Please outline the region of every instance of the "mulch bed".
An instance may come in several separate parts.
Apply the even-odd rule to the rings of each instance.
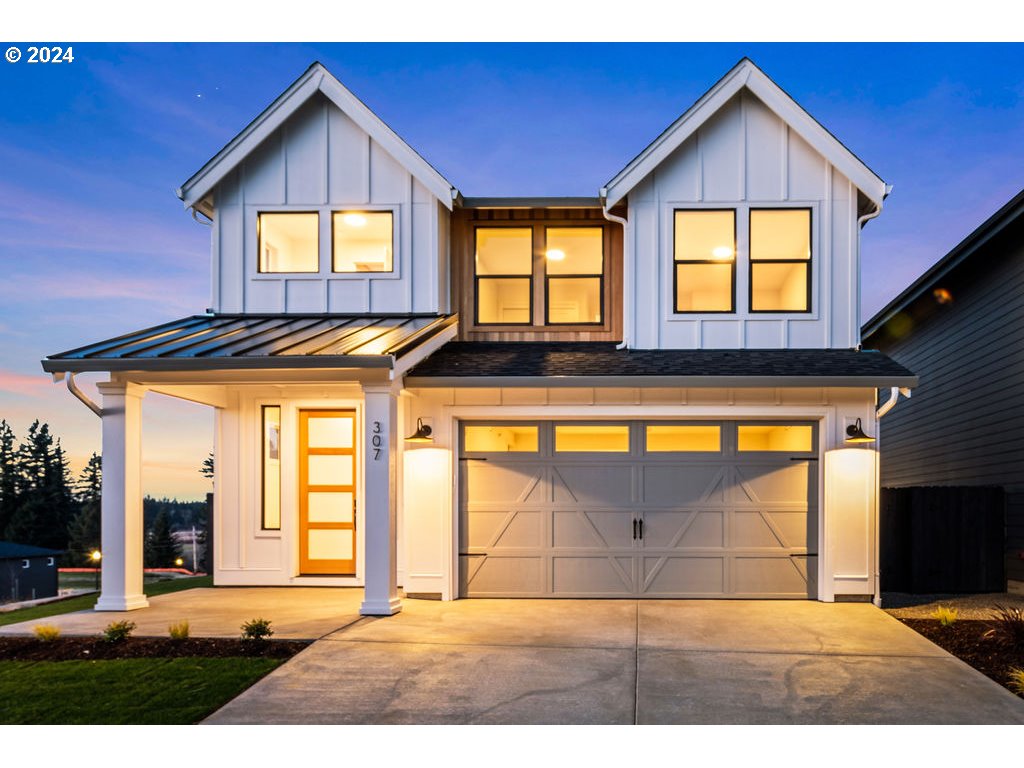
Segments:
[[[992,622],[980,620],[959,620],[949,626],[942,626],[937,619],[924,619],[906,618],[901,621],[929,640],[1009,690],[1008,677],[1011,668],[1024,669],[1024,647],[1010,647],[985,634],[992,628]]]
[[[44,642],[32,637],[0,637],[0,660],[58,661],[139,658],[168,658],[191,657],[219,658],[238,657],[289,658],[310,645],[305,641],[246,641],[234,639],[192,638],[185,640],[172,640],[168,638],[129,638],[121,642],[109,643],[97,637],[62,637],[50,642]]]

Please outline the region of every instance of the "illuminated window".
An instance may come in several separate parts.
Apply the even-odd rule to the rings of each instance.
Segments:
[[[733,312],[736,256],[735,211],[731,210],[675,210],[674,227],[674,269],[675,313],[712,312]]]
[[[629,425],[555,425],[555,452],[629,452]]]
[[[813,427],[809,425],[739,425],[738,430],[738,448],[741,452],[758,451],[812,452],[814,448],[813,441]]]
[[[810,306],[811,212],[807,209],[787,209],[783,210],[750,210],[750,309],[754,312],[809,312]]]
[[[333,271],[338,273],[351,272],[393,272],[393,212],[342,211],[333,213]]]
[[[464,432],[464,452],[537,452],[539,446],[538,427],[533,425],[466,425]]]
[[[558,228],[546,228],[545,259],[546,281],[546,324],[599,324],[603,322],[603,280],[604,260],[603,227],[584,227]]]
[[[258,272],[263,273],[314,273],[319,271],[319,218],[317,213],[290,213],[260,213],[257,218],[258,242]]]
[[[476,296],[476,323],[481,324],[532,324],[532,301],[533,247],[532,228],[477,228],[476,233],[475,264]]]
[[[720,433],[720,427],[716,425],[648,425],[646,429],[646,452],[719,452],[721,448]]]
[[[261,527],[265,530],[281,530],[281,467],[280,462],[281,440],[281,406],[263,406],[261,410],[262,434],[262,515]]]

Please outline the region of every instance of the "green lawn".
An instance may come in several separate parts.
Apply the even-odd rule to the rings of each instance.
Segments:
[[[0,661],[0,724],[187,724],[197,722],[237,695],[280,664],[282,659],[252,658],[143,658],[114,660],[45,662]]]
[[[51,603],[4,613],[0,613],[0,626],[44,618],[60,614],[89,609],[95,605],[97,597],[94,593]],[[201,576],[160,580],[144,584],[144,592],[149,597],[201,587],[212,587],[212,576]]]

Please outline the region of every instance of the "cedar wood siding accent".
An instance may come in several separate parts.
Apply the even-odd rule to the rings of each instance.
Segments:
[[[460,318],[458,339],[468,341],[620,341],[622,337],[622,259],[623,237],[621,225],[604,219],[600,209],[463,209],[455,210],[452,216],[452,298]],[[474,281],[474,226],[492,224],[504,225],[583,226],[603,226],[605,231],[607,263],[605,267],[604,294],[604,322],[601,326],[585,325],[577,326],[555,325],[510,326],[503,328],[496,326],[475,326]],[[534,273],[534,307],[544,308],[544,276]],[[535,240],[534,247],[539,249],[542,245]]]
[[[930,292],[906,310],[914,325],[903,339],[892,338],[892,321],[876,334],[876,347],[917,374],[921,380],[910,400],[902,402],[881,421],[881,483],[883,487],[942,485],[1001,485],[1007,490],[1007,578],[1024,580],[1024,561],[1014,554],[1024,550],[1024,220],[1008,230],[934,287],[947,287],[954,299],[949,305],[937,305]]]

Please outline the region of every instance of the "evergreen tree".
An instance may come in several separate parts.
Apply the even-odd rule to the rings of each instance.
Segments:
[[[172,533],[168,516],[162,509],[156,516],[145,538],[144,555],[144,561],[145,567],[158,568],[173,567],[175,559],[180,556],[178,545]]]
[[[89,562],[89,556],[92,551],[99,548],[101,543],[101,493],[102,481],[101,458],[93,453],[78,479],[75,488],[75,495],[79,508],[69,527],[69,562],[76,564]]]
[[[211,451],[208,456],[203,462],[199,470],[199,472],[202,476],[212,480],[214,477],[214,453]]]
[[[69,523],[77,508],[70,489],[68,461],[59,441],[54,442],[47,425],[36,420],[30,427],[26,441],[21,444],[16,454],[15,484],[18,501],[8,519],[4,538],[20,543],[63,550],[67,544]]]
[[[17,468],[14,432],[5,420],[0,420],[0,537],[2,537],[17,506],[18,500],[18,485]]]

